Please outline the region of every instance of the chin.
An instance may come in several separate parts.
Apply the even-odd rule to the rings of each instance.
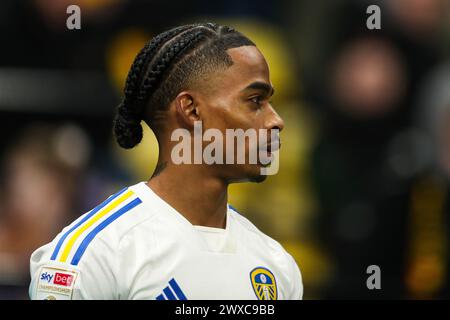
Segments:
[[[251,171],[247,173],[247,177],[246,181],[250,182],[259,183],[265,181],[267,177],[267,175],[262,175],[261,172],[261,166],[257,166],[253,168],[252,169]]]
[[[259,183],[264,182],[266,180],[267,176],[259,175],[260,176],[250,178],[248,181],[250,182],[254,182]]]
[[[242,171],[234,176],[234,177],[226,179],[229,183],[234,183],[251,182],[258,183],[262,182],[266,180],[267,176],[261,174],[260,166],[256,166],[258,167],[252,168],[249,170]]]
[[[267,176],[265,175],[261,175],[259,172],[257,175],[249,177],[248,181],[250,182],[259,183],[260,183],[266,180]]]

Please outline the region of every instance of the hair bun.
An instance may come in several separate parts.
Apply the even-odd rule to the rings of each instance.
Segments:
[[[114,133],[117,141],[120,146],[126,149],[130,149],[139,144],[142,139],[143,135],[143,130],[141,124],[141,120],[139,116],[130,112],[130,108],[127,107],[123,101],[118,107],[118,111],[114,120]]]

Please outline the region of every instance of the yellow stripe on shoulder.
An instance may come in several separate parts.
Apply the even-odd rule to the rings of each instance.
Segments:
[[[60,262],[66,262],[69,255],[75,243],[82,233],[107,214],[112,211],[125,201],[131,197],[135,193],[133,191],[129,190],[115,200],[110,203],[105,207],[98,212],[75,230],[73,234],[68,241],[60,258]]]

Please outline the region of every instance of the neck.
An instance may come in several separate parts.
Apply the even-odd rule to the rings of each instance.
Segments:
[[[187,219],[191,224],[196,225],[219,228],[225,228],[226,224],[227,200],[227,190],[228,184],[219,178],[209,174],[202,165],[175,165],[170,162],[159,161],[156,169],[152,177],[146,184],[159,196]]]

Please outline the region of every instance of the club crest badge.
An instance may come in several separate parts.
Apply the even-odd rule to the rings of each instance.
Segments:
[[[271,271],[263,267],[257,267],[250,272],[250,279],[255,293],[259,300],[277,300],[277,289],[275,277]]]

